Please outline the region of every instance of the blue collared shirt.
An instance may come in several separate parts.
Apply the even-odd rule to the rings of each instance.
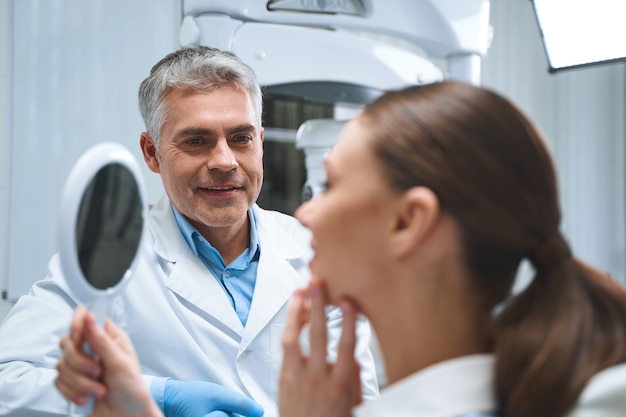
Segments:
[[[173,211],[178,225],[187,243],[196,256],[198,256],[217,279],[227,295],[241,322],[245,326],[249,313],[256,280],[260,249],[257,233],[256,222],[252,209],[247,210],[250,221],[250,245],[239,256],[228,265],[226,265],[221,255],[176,209],[172,206]]]

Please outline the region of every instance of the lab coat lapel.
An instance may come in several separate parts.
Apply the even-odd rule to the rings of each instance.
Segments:
[[[167,280],[167,286],[177,294],[204,312],[210,315],[239,335],[243,333],[243,326],[225,293],[215,277],[199,258],[190,251],[188,256],[176,262]]]
[[[237,334],[242,335],[243,327],[227,296],[215,277],[199,258],[194,255],[184,239],[174,217],[170,203],[167,198],[163,198],[151,211],[151,220],[154,248],[164,269],[169,271],[165,284],[172,291],[189,302],[192,306],[213,317]]]
[[[287,302],[296,288],[306,284],[291,266],[287,260],[283,259],[270,260],[262,256],[259,262],[257,280],[255,287],[252,303],[242,342],[245,345],[255,337],[270,321]]]
[[[241,349],[245,348],[264,328],[289,300],[295,289],[304,286],[308,281],[309,276],[306,256],[311,253],[309,247],[302,247],[302,243],[295,240],[292,236],[285,232],[284,226],[262,209],[255,207],[255,214],[257,221],[257,227],[261,251],[257,273],[257,277],[249,316],[244,332]]]

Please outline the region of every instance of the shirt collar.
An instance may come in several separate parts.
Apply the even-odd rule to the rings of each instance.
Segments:
[[[178,226],[187,244],[196,256],[199,254],[196,242],[193,238],[194,233],[199,233],[179,211],[172,205],[172,209]],[[248,260],[251,261],[254,257],[259,249],[259,245],[258,238],[256,218],[255,219],[254,211],[250,208],[248,211],[248,216],[250,224],[250,238],[248,256]],[[207,242],[211,248],[213,246],[207,241]]]

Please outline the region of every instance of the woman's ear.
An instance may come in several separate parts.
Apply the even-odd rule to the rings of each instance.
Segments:
[[[156,146],[153,139],[151,137],[147,132],[142,132],[140,139],[140,146],[146,163],[149,168],[152,172],[159,173],[160,169],[157,152]]]
[[[404,193],[398,207],[393,227],[391,239],[391,253],[399,258],[403,258],[413,252],[420,244],[428,234],[436,223],[440,213],[440,208],[438,199],[434,192],[428,188],[424,187],[413,187]]]

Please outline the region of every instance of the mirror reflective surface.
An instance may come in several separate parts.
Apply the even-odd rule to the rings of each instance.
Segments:
[[[76,222],[76,249],[80,267],[85,279],[95,288],[102,290],[116,286],[127,274],[138,250],[142,232],[142,206],[137,183],[133,174],[127,167],[119,163],[111,163],[101,168],[91,180],[82,197]]]

